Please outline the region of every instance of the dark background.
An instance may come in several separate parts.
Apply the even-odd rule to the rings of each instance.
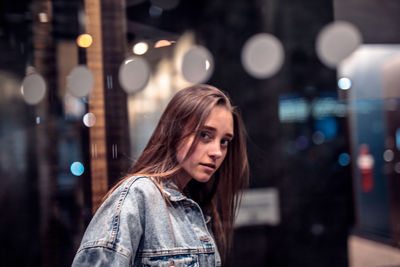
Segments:
[[[282,122],[278,115],[280,99],[293,97],[302,98],[309,104],[316,99],[327,96],[338,99],[337,71],[326,67],[319,61],[315,51],[315,39],[322,27],[336,19],[351,21],[361,30],[365,44],[399,44],[400,34],[400,2],[393,0],[376,1],[276,0],[255,1],[223,0],[181,1],[175,9],[163,12],[160,17],[151,17],[148,12],[151,5],[150,1],[127,1],[125,11],[127,22],[126,42],[133,42],[143,37],[157,39],[160,32],[177,36],[188,30],[194,30],[197,43],[207,47],[214,57],[215,72],[208,82],[228,92],[235,105],[239,106],[248,131],[248,150],[251,167],[251,188],[273,187],[278,189],[281,221],[277,226],[263,225],[242,227],[235,230],[235,246],[226,266],[348,266],[347,237],[354,232],[385,243],[393,244],[392,232],[370,233],[357,221],[354,182],[351,164],[343,166],[338,163],[340,153],[350,153],[349,117],[333,117],[338,129],[336,134],[318,146],[310,140],[318,127],[318,118],[310,117],[300,122]],[[90,169],[78,178],[69,173],[69,161],[76,158],[89,163],[89,133],[79,119],[66,117],[62,108],[62,101],[56,89],[55,80],[49,79],[50,91],[46,99],[46,106],[40,108],[26,105],[18,96],[16,90],[8,89],[3,80],[0,96],[0,177],[0,208],[2,212],[0,223],[1,249],[0,266],[69,266],[91,215]],[[0,2],[0,80],[6,74],[18,83],[25,75],[27,66],[32,65],[35,58],[35,23],[41,1],[14,0]],[[245,73],[240,60],[240,51],[248,38],[259,32],[270,32],[281,40],[286,55],[282,69],[273,78],[258,80]],[[75,0],[52,0],[53,19],[48,32],[47,49],[49,56],[45,62],[48,67],[47,77],[56,77],[54,63],[58,60],[54,45],[61,40],[74,40],[85,28],[78,14],[83,11],[83,2]],[[115,139],[127,138],[123,128],[114,128],[111,121],[120,111],[115,107],[127,105],[125,99],[108,92],[110,99],[106,107],[109,120],[107,142],[112,145]],[[114,184],[131,162],[127,145],[126,156],[119,161],[110,163],[109,184]],[[85,52],[80,50],[77,61],[85,64]],[[295,146],[300,137],[308,141],[305,146]],[[38,115],[43,119],[40,127],[34,122]],[[103,29],[107,37],[107,25]]]

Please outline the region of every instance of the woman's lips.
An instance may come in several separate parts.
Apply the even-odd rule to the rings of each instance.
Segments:
[[[204,167],[204,171],[210,175],[215,171],[215,164],[207,163],[200,163],[200,165]]]
[[[211,163],[200,163],[201,165],[209,167],[215,169],[215,164]]]
[[[216,167],[215,164],[209,163],[200,163],[200,165],[205,167],[207,171],[208,170],[209,172],[213,172],[214,171]]]

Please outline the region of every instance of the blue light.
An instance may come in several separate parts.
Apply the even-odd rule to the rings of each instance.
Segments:
[[[396,133],[396,146],[399,151],[400,149],[400,128],[397,128]]]
[[[326,117],[319,118],[319,119],[315,121],[315,130],[320,132],[325,136],[325,140],[329,140],[337,136],[339,126],[336,118],[329,116],[324,116]]]
[[[163,9],[157,6],[153,5],[151,5],[151,7],[149,9],[149,13],[151,17],[158,17],[162,15],[163,11]]]
[[[350,155],[347,153],[341,153],[338,158],[338,161],[339,165],[344,166],[345,166],[349,165],[350,161]]]
[[[82,175],[84,171],[84,167],[82,163],[78,162],[73,162],[71,165],[70,170],[73,175],[78,176]]]
[[[351,80],[348,78],[343,77],[345,78],[340,78],[338,81],[338,87],[343,90],[347,90],[351,88],[352,84]]]

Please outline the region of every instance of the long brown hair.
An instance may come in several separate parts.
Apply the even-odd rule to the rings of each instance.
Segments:
[[[110,190],[106,197],[128,178],[133,175],[143,175],[151,177],[158,186],[162,189],[162,182],[172,178],[181,168],[176,158],[178,143],[190,135],[194,134],[194,140],[188,152],[187,157],[193,152],[199,140],[199,131],[204,125],[214,106],[224,106],[232,113],[234,124],[234,137],[228,148],[227,154],[223,162],[208,183],[203,184],[192,179],[187,186],[191,196],[205,212],[210,213],[212,217],[212,227],[221,256],[225,258],[231,246],[234,219],[240,200],[242,190],[248,185],[249,169],[246,148],[246,135],[242,120],[237,108],[232,106],[229,97],[214,86],[201,84],[192,86],[178,91],[168,104],[159,121],[147,145],[128,175]]]

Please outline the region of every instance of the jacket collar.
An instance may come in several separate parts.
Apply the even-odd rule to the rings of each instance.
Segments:
[[[180,201],[188,198],[183,194],[183,193],[179,191],[177,185],[172,181],[174,180],[170,179],[167,181],[163,182],[163,187],[165,195],[167,196],[170,201]]]

